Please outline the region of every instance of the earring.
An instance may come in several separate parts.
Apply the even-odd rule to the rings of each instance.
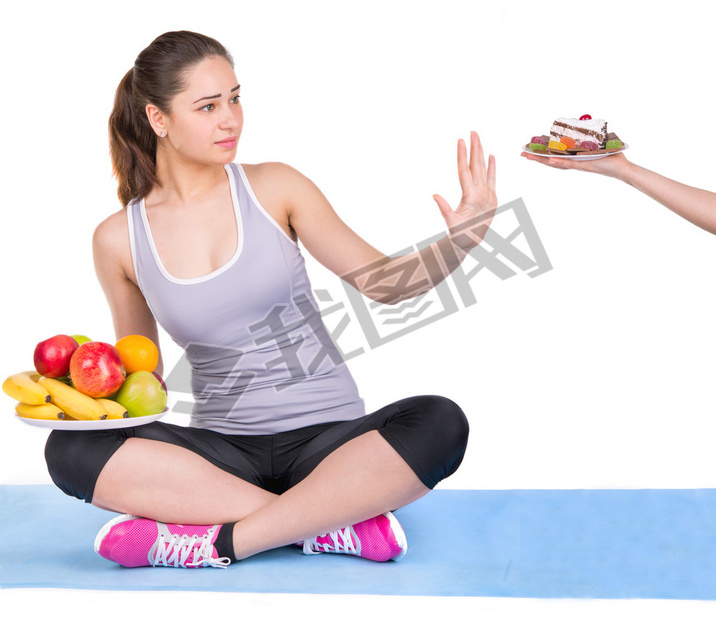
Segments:
[[[160,136],[160,138],[164,138],[166,134],[165,133],[164,131],[161,131]]]

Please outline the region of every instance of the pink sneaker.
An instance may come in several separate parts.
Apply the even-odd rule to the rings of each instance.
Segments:
[[[213,544],[221,525],[203,526],[168,524],[127,514],[110,520],[101,530],[95,540],[95,551],[102,557],[126,567],[155,566],[167,566],[193,568],[210,566],[217,567],[227,567],[230,563],[230,558],[219,558]]]
[[[343,529],[309,539],[302,543],[304,554],[308,555],[322,553],[336,553],[353,555],[380,562],[400,559],[407,551],[407,543],[404,532],[398,521],[390,511],[384,514]]]

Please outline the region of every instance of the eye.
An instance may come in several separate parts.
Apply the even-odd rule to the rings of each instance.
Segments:
[[[240,96],[241,95],[237,94],[229,101],[234,104],[238,104],[239,102]]]
[[[216,104],[210,103],[199,109],[208,112],[210,112],[214,109],[215,105]]]

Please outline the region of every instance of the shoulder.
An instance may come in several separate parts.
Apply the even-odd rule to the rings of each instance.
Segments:
[[[261,193],[285,204],[296,198],[298,194],[317,190],[315,184],[306,176],[295,168],[283,162],[266,162],[257,164],[241,164],[250,183],[257,194]]]
[[[95,229],[93,236],[93,244],[96,245],[115,247],[128,239],[128,226],[127,222],[126,207],[109,216],[99,223]]]
[[[254,177],[258,179],[270,178],[279,179],[301,174],[296,169],[286,163],[277,161],[270,162],[266,162],[249,164],[243,163],[241,165],[248,177]]]
[[[131,254],[129,242],[129,233],[126,208],[122,209],[112,214],[99,223],[94,231],[92,243],[95,262],[97,268],[112,271],[119,270],[126,275],[133,274],[131,263]]]
[[[295,242],[298,238],[296,228],[299,213],[326,201],[322,194],[311,180],[296,169],[289,165],[281,162],[267,162],[258,164],[243,164],[242,167],[251,186],[258,200],[265,209]]]

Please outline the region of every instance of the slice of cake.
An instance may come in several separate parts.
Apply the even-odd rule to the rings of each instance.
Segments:
[[[601,119],[593,119],[559,118],[554,121],[550,131],[550,138],[552,141],[559,142],[563,136],[574,140],[577,147],[583,142],[595,142],[600,148],[604,147],[607,135],[607,122]]]

